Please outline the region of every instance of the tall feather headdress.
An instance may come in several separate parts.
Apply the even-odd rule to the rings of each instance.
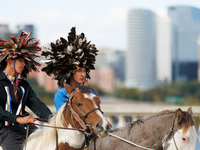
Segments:
[[[76,32],[75,27],[71,27],[71,32],[68,33],[68,41],[65,39],[61,37],[55,43],[51,43],[51,48],[44,52],[43,50],[42,55],[43,56],[45,56],[47,60],[51,60],[45,64],[47,64],[48,65],[41,70],[45,72],[50,76],[53,76],[53,79],[58,80],[58,86],[61,87],[63,86],[63,82],[67,81],[68,78],[73,74],[73,70],[78,68],[79,67],[85,67],[86,69],[86,78],[90,79],[90,75],[89,74],[91,69],[95,69],[94,65],[96,60],[95,58],[97,54],[98,50],[96,48],[94,44],[90,44],[90,40],[88,43],[84,33],[79,34],[81,35],[76,35]]]
[[[8,60],[12,60],[17,58],[20,57],[25,59],[25,64],[24,69],[21,75],[22,78],[26,78],[28,73],[33,70],[35,71],[39,71],[38,70],[36,67],[36,66],[40,66],[40,63],[36,62],[34,59],[40,56],[36,54],[42,49],[37,45],[39,45],[39,41],[33,40],[33,38],[31,38],[31,32],[29,33],[27,33],[23,31],[18,39],[14,36],[11,36],[10,40],[8,40],[0,39],[0,68],[2,68],[2,64],[4,61],[4,63],[8,61]]]

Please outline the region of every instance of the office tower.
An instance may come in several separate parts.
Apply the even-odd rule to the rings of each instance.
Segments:
[[[109,65],[110,63],[111,68],[113,68],[115,72],[115,79],[116,81],[120,81],[124,82],[125,66],[125,51],[114,51],[113,55],[110,56]]]
[[[198,80],[200,83],[200,34],[197,42],[198,46]]]
[[[128,45],[126,58],[125,73],[125,86],[128,88],[138,88],[142,90],[146,90],[154,86],[155,82],[156,71],[155,64],[155,39],[156,33],[155,29],[156,25],[156,19],[155,15],[152,11],[148,10],[138,9],[133,9],[129,11],[128,16]]]
[[[171,22],[169,18],[167,17],[159,17],[157,18],[156,29],[156,79],[158,80],[158,84],[163,84],[170,83],[172,79],[172,75],[171,56]]]
[[[168,8],[168,14],[171,19],[172,27],[172,75],[173,81],[185,81],[197,79],[198,61],[198,55],[197,40],[200,33],[200,9],[194,7],[184,6],[172,6]]]

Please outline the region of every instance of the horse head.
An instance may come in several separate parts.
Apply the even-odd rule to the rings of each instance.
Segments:
[[[68,85],[66,83],[65,86],[66,92],[71,94],[63,110],[65,120],[67,120],[66,122],[66,126],[71,126],[74,128],[82,129],[83,132],[91,133],[95,133],[96,134],[100,137],[104,137],[108,135],[109,126],[108,122],[103,115],[103,114],[100,107],[100,101],[99,97],[95,94],[91,88],[86,86],[80,86],[74,89]]]
[[[165,138],[163,148],[169,150],[195,150],[196,141],[197,139],[197,134],[194,125],[194,121],[192,117],[193,112],[191,107],[186,111],[182,111],[180,108],[175,111],[175,113],[170,129],[171,130],[169,135]]]

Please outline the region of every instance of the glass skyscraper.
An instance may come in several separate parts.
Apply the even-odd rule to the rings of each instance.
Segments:
[[[198,37],[200,33],[200,9],[194,7],[184,6],[172,6],[168,8],[168,14],[171,19],[172,27],[172,52],[171,50],[172,56],[172,75],[173,81],[184,81],[197,79],[198,61],[198,48],[197,43]]]

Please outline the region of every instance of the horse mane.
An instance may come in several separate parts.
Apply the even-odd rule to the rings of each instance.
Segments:
[[[38,129],[29,136],[28,141],[28,146],[30,146],[29,150],[35,150],[35,147],[39,145],[41,146],[37,149],[44,149],[42,148],[47,147],[47,149],[50,145],[49,144],[50,142],[51,146],[56,144],[56,128],[46,127],[43,128],[45,129]],[[63,127],[64,121],[64,117],[62,117],[64,105],[62,105],[57,114],[58,115],[53,115],[49,120],[48,126],[59,127]]]
[[[81,85],[77,87],[80,91],[80,92],[85,93],[90,93],[94,92],[95,95],[99,96],[97,92],[97,91],[92,88],[88,86]],[[71,90],[73,91],[76,89]]]

